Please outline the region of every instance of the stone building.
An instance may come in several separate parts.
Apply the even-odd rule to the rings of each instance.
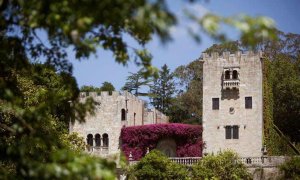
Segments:
[[[203,53],[202,57],[203,67],[203,138],[205,145],[204,153],[216,153],[222,150],[229,149],[233,150],[243,157],[248,156],[261,156],[263,145],[263,128],[262,73],[262,61],[261,59],[262,53],[256,53],[250,52],[243,54],[239,52],[232,54],[225,52],[220,57],[218,53],[213,53],[210,55]]]
[[[77,120],[74,124],[70,124],[70,133],[76,132],[85,139],[87,144],[88,144],[87,149],[91,154],[95,154],[101,156],[105,156],[119,153],[120,149],[119,148],[120,141],[119,143],[121,128],[124,127],[148,124],[167,123],[169,118],[154,108],[155,109],[145,109],[145,102],[128,92],[119,92],[115,91],[110,93],[108,92],[103,92],[99,93],[93,92],[80,92],[80,101],[84,102],[89,97],[93,98],[97,103],[94,115],[88,115],[85,120],[85,123],[79,123]]]

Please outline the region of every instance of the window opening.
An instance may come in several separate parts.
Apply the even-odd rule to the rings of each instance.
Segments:
[[[93,135],[92,134],[88,134],[87,137],[87,143],[89,146],[93,146]]]
[[[95,143],[97,147],[101,146],[101,138],[100,134],[96,134],[95,137]]]
[[[125,109],[122,109],[121,112],[121,119],[122,121],[126,120],[126,113]]]
[[[218,110],[219,108],[219,98],[212,98],[212,109],[214,110]]]
[[[252,109],[252,97],[245,97],[245,108],[248,109]]]
[[[238,74],[237,70],[234,70],[233,73],[233,79],[238,79]]]
[[[108,147],[109,146],[109,142],[108,133],[107,135],[106,133],[102,135],[103,139],[103,147]]]
[[[231,71],[227,70],[225,72],[225,79],[230,79],[230,72]]]

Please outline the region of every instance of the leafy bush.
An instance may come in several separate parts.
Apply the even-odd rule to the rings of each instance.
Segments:
[[[160,152],[156,150],[153,150],[143,158],[137,164],[133,166],[129,173],[129,179],[143,179],[141,180],[148,179],[156,179],[154,180],[167,179],[173,180],[180,179],[187,179],[188,174],[188,170],[182,165],[171,162],[169,159]]]
[[[148,148],[151,150],[155,148],[159,140],[165,138],[169,137],[173,138],[176,142],[177,147],[176,151],[177,157],[197,157],[201,156],[202,152],[202,127],[198,125],[192,125],[182,124],[171,123],[167,124],[162,124],[148,125],[129,127],[123,128],[121,132],[122,150],[128,158],[131,151],[133,156],[136,161],[144,156]]]
[[[284,173],[284,179],[291,179],[300,180],[300,157],[294,157],[289,161],[288,161],[280,166],[280,170]]]
[[[218,179],[227,180],[244,179],[244,180],[248,179],[252,179],[250,173],[248,173],[246,168],[242,163],[238,161],[238,158],[236,154],[232,152],[228,151],[224,152],[222,152],[216,155],[217,156],[211,155],[210,155],[203,157],[203,159],[193,166],[192,171],[192,179]]]

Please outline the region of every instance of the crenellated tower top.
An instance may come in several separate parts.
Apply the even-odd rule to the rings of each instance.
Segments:
[[[199,59],[204,61],[211,60],[215,60],[224,59],[228,60],[235,59],[247,59],[253,57],[257,57],[257,55],[260,59],[263,55],[263,52],[261,51],[256,52],[250,51],[245,52],[239,51],[238,51],[234,54],[230,54],[230,52],[223,52],[221,55],[217,52],[213,52],[210,54],[206,53],[202,53],[202,57]]]

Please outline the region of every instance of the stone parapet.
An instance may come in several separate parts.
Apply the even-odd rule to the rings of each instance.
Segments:
[[[234,54],[230,54],[230,52],[224,52],[221,54],[220,54],[217,52],[213,52],[210,54],[206,53],[202,53],[202,57],[199,59],[206,60],[217,60],[224,59],[228,60],[235,59],[244,59],[252,57],[257,56],[260,58],[263,56],[263,52],[261,51],[255,52],[251,51],[241,52],[243,51],[238,51]],[[245,58],[242,58],[243,57]]]

